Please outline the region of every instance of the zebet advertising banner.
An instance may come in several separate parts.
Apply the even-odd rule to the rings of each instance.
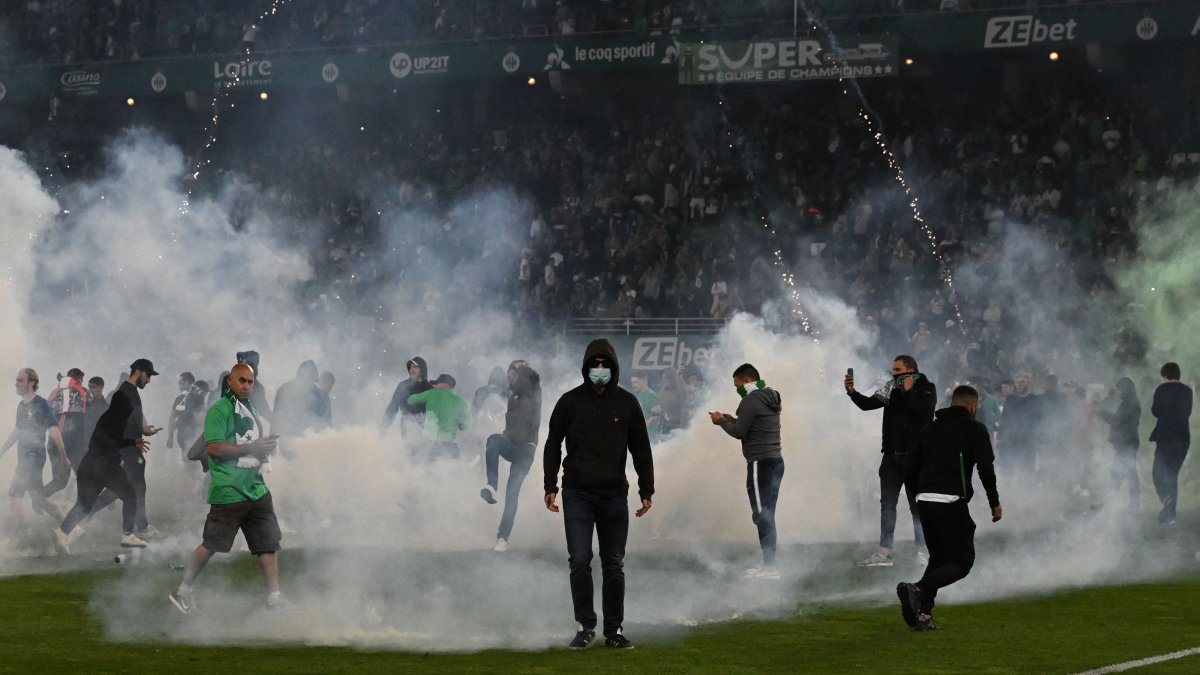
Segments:
[[[898,38],[893,35],[859,35],[838,38],[835,46],[825,37],[813,37],[764,39],[751,42],[714,42],[684,43],[679,46],[679,83],[684,84],[714,84],[740,82],[775,82],[843,78],[886,77],[897,75],[899,67]]]

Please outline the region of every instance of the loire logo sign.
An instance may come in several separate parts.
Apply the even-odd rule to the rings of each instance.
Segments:
[[[271,60],[258,60],[234,61],[223,64],[214,61],[214,78],[218,84],[228,87],[269,84],[273,73],[273,65]]]
[[[710,350],[706,348],[691,348],[676,337],[658,337],[654,338],[640,338],[635,342],[633,350],[632,370],[661,370],[691,363],[702,365],[708,362],[710,355]]]
[[[389,70],[395,78],[402,79],[411,74],[421,75],[426,74],[444,73],[448,71],[450,55],[410,57],[406,52],[396,52],[389,61]]]
[[[1021,47],[1036,43],[1052,42],[1067,42],[1076,40],[1075,30],[1079,24],[1073,19],[1069,19],[1065,22],[1051,23],[1044,23],[1032,15],[994,17],[987,22],[984,48]]]

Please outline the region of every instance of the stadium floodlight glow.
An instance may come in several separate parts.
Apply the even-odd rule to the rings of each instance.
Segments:
[[[127,106],[133,106],[136,104],[136,100],[132,97],[127,97],[126,102]]]
[[[269,96],[268,92],[264,91],[260,92],[259,96],[260,100],[264,101],[268,100]]]
[[[1049,60],[1054,61],[1058,61],[1060,57],[1060,55],[1057,51],[1053,51],[1049,53]]]
[[[531,75],[527,80],[527,84],[530,86],[534,86],[536,85],[537,81],[536,77]]]
[[[908,66],[912,66],[914,64],[914,60],[910,57],[905,59],[904,63]]]

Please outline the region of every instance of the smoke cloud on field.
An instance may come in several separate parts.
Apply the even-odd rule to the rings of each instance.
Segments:
[[[207,613],[178,623],[164,597],[178,579],[162,572],[163,563],[183,561],[197,543],[206,509],[200,472],[157,437],[149,458],[150,520],[175,535],[155,542],[121,578],[97,590],[92,605],[112,639],[162,638],[202,643],[273,641],[415,649],[541,648],[573,632],[561,518],[541,505],[541,453],[524,485],[509,555],[490,553],[501,510],[478,499],[484,472],[476,460],[487,434],[501,430],[499,421],[479,421],[460,438],[464,462],[417,463],[397,423],[381,435],[378,423],[409,356],[426,357],[432,374],[452,373],[466,399],[494,367],[522,357],[542,374],[544,425],[559,394],[579,384],[584,337],[547,334],[531,342],[517,338],[515,321],[488,303],[520,261],[510,244],[527,225],[528,204],[519,195],[495,188],[464,196],[447,212],[425,212],[406,186],[396,186],[386,242],[423,258],[421,266],[397,266],[395,288],[372,299],[383,310],[373,318],[318,311],[300,297],[314,275],[309,248],[287,234],[301,225],[264,211],[241,221],[233,215],[241,191],[258,189],[235,176],[211,199],[196,200],[182,219],[184,156],[149,130],[130,130],[112,142],[106,172],[50,198],[19,154],[0,150],[0,239],[9,262],[0,307],[11,319],[0,330],[5,373],[30,364],[48,378],[75,365],[106,378],[109,390],[132,359],[149,356],[162,374],[143,393],[149,422],[164,425],[178,371],[189,370],[210,381],[230,366],[236,351],[254,348],[262,354],[262,378],[270,395],[306,358],[337,374],[333,429],[287,440],[267,479],[288,532],[284,545],[305,555],[281,554],[285,591],[306,610],[278,620],[260,621],[261,590],[215,562],[196,585]],[[855,369],[859,389],[868,394],[888,377],[891,354],[883,355],[872,331],[840,297],[803,290],[798,299],[820,334],[783,334],[747,314],[737,316],[715,340],[693,424],[655,446],[657,492],[652,512],[630,524],[628,615],[630,623],[657,632],[740,616],[779,616],[812,602],[888,603],[899,573],[914,573],[911,521],[900,504],[896,573],[855,570],[853,560],[871,553],[878,530],[879,413],[860,413],[845,397],[841,380],[847,366]],[[1145,545],[1144,522],[1131,523],[1114,499],[1104,499],[1108,450],[1099,426],[1095,437],[1075,448],[1046,447],[1048,467],[1085,467],[1076,473],[1045,472],[1035,484],[1000,483],[1006,517],[998,526],[986,522],[982,491],[973,505],[984,551],[974,576],[944,595],[950,601],[1039,593],[1085,584],[1162,576],[1180,568],[1177,560]],[[1107,388],[1116,373],[1090,356],[1112,328],[1092,292],[1069,273],[1069,258],[1038,234],[1014,224],[997,251],[957,269],[972,318],[984,311],[988,294],[1001,294],[1038,313],[1027,325],[1026,351],[1013,363]],[[704,410],[734,411],[738,402],[729,374],[748,360],[783,397],[786,471],[778,512],[785,582],[780,587],[740,579],[757,555],[739,444],[706,421]],[[1194,278],[1184,239],[1154,239],[1158,220],[1144,224],[1144,266],[1125,269],[1121,288],[1133,302],[1149,279],[1165,279],[1163,298],[1138,309],[1152,331],[1172,322]],[[80,565],[115,543],[115,513],[100,514],[78,545]],[[17,554],[49,550],[49,539],[33,535],[0,549],[0,567]],[[1181,320],[1153,353],[1171,353],[1191,333]],[[472,247],[469,263],[451,266],[447,245]],[[1161,219],[1182,227],[1188,210],[1181,204]],[[12,476],[12,453],[0,460],[0,478]],[[949,347],[930,356],[930,363],[956,356]]]

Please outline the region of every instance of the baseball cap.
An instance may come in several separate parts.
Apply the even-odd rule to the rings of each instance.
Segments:
[[[143,358],[139,358],[130,365],[130,372],[139,371],[146,373],[152,376],[156,376],[160,374],[156,371],[155,371],[152,363],[150,360]]]

